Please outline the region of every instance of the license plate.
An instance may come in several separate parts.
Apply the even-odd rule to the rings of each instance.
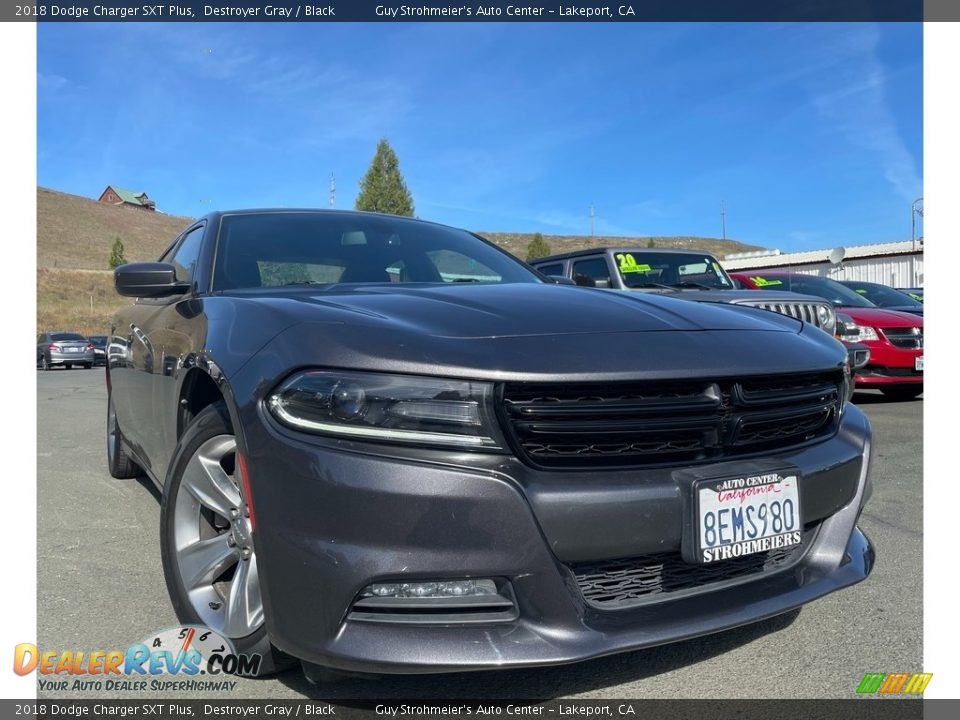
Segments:
[[[924,371],[924,356],[920,356],[915,358],[915,371]]]
[[[65,349],[69,352],[75,353],[80,352],[80,348],[72,347],[70,347]]]
[[[696,484],[697,514],[698,562],[709,563],[796,545],[801,542],[801,520],[797,476],[792,474],[768,473],[756,475],[703,481]]]

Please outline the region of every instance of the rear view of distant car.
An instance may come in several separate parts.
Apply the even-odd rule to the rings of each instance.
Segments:
[[[47,371],[59,366],[69,369],[75,366],[80,366],[88,369],[92,367],[95,361],[94,346],[88,339],[79,333],[69,332],[46,332],[39,335],[37,339],[36,361],[38,367]]]
[[[96,335],[87,337],[88,341],[94,346],[94,365],[106,365],[108,337],[104,335]]]

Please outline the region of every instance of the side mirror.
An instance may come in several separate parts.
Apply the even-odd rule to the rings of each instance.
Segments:
[[[576,285],[576,283],[571,279],[563,276],[553,275],[548,275],[547,277],[552,283],[560,285]]]
[[[115,289],[121,296],[138,297],[161,297],[185,293],[191,288],[189,283],[177,281],[175,268],[172,264],[156,262],[122,264],[114,270]]]

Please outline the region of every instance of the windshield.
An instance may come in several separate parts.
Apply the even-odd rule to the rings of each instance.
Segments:
[[[922,304],[907,294],[886,286],[874,283],[860,283],[849,281],[841,284],[880,307],[910,307],[923,308]]]
[[[107,336],[89,336],[88,339],[95,347],[99,347],[101,348],[107,345]]]
[[[464,231],[400,217],[319,211],[238,214],[224,216],[221,224],[214,271],[213,290],[222,290],[292,285],[376,283],[381,284],[437,283],[536,283],[542,281],[529,268],[505,252]]]
[[[874,303],[838,282],[832,279],[814,276],[797,274],[783,275],[773,275],[751,274],[749,278],[757,288],[788,291],[821,297],[836,306],[861,307],[876,307]]]
[[[672,287],[695,287],[700,286],[709,288],[732,289],[733,283],[714,257],[700,253],[660,253],[639,251],[617,252],[614,256],[621,276],[625,285],[630,288],[651,287],[658,285],[664,285]]]
[[[54,333],[50,336],[52,341],[71,341],[86,342],[86,338],[80,334],[74,333]]]

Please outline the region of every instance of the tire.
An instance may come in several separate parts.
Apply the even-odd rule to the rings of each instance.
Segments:
[[[239,482],[234,477],[236,443],[226,406],[220,402],[207,407],[192,420],[178,443],[163,490],[160,524],[161,559],[168,592],[178,618],[183,623],[207,626],[231,640],[239,654],[260,654],[261,661],[257,676],[269,675],[293,664],[294,660],[272,646],[266,633],[256,556]]]
[[[49,360],[45,354],[41,359],[41,369],[44,371],[48,371],[52,370],[52,366]]]
[[[882,393],[891,400],[902,401],[906,401],[913,400],[920,396],[923,392],[923,387],[909,386],[902,386],[900,387],[883,388]]]
[[[107,421],[107,440],[106,444],[108,469],[111,476],[118,479],[124,479],[135,478],[142,474],[142,470],[125,451],[123,441],[123,436],[118,424],[111,395],[108,398]]]
[[[84,369],[88,369],[86,370],[92,369],[93,365],[93,363],[84,363],[83,366]]]

